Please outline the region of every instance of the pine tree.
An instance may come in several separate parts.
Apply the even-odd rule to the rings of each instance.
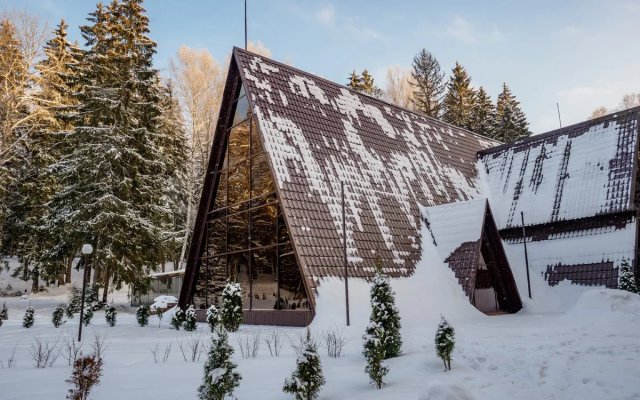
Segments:
[[[28,306],[25,312],[25,314],[23,318],[23,327],[28,328],[32,327],[34,323],[34,317],[35,311],[33,307],[29,306]]]
[[[363,334],[364,346],[363,355],[365,356],[366,362],[365,372],[368,374],[371,382],[377,389],[381,389],[384,384],[383,379],[389,371],[388,367],[383,363],[386,356],[385,334],[384,329],[378,322],[371,321],[367,327],[364,336]]]
[[[438,357],[442,359],[445,366],[445,370],[451,370],[451,357],[455,344],[455,333],[453,328],[449,324],[443,316],[441,316],[441,321],[438,327],[435,337],[435,346]]]
[[[486,92],[482,86],[476,91],[474,104],[471,110],[469,129],[473,132],[491,138],[495,138],[496,118],[496,112],[495,107],[490,97]]]
[[[366,68],[362,73],[362,87],[361,91],[372,96],[376,98],[382,98],[384,94],[382,90],[375,85],[374,78]]]
[[[633,271],[627,260],[623,259],[621,263],[620,269],[619,280],[619,289],[628,291],[632,293],[640,293],[640,288],[639,288]]]
[[[107,323],[110,327],[114,327],[116,325],[117,313],[116,307],[115,307],[113,303],[110,304],[105,307],[105,318]]]
[[[193,305],[190,305],[185,314],[185,318],[183,324],[185,331],[195,331],[197,328],[197,320],[196,313],[195,309]]]
[[[457,62],[452,71],[452,74],[447,85],[447,91],[444,97],[443,104],[443,113],[442,117],[443,121],[453,124],[453,125],[467,129],[471,129],[471,117],[475,99],[475,94],[471,84],[471,79],[466,70],[462,65]]]
[[[496,122],[495,139],[505,142],[512,142],[521,138],[528,137],[530,134],[525,114],[521,110],[519,103],[513,95],[505,82],[503,85],[503,90],[498,97],[496,107]]]
[[[234,351],[228,342],[228,334],[223,328],[219,328],[216,334],[211,336],[211,344],[207,360],[204,366],[204,374],[203,381],[198,390],[200,400],[223,400],[226,395],[232,395],[235,388],[239,386],[241,375],[235,371],[236,365],[232,362],[232,358]]]
[[[440,64],[434,56],[425,49],[422,49],[414,58],[412,64],[412,79],[411,84],[414,89],[412,101],[416,110],[434,118],[439,118],[442,106],[442,99],[445,89],[445,74],[441,70]]]
[[[149,318],[150,310],[148,305],[142,305],[137,309],[136,314],[136,318],[138,323],[140,327],[144,327],[148,325],[149,321]]]
[[[290,378],[285,379],[283,390],[284,392],[293,394],[296,400],[312,400],[317,398],[321,388],[326,382],[324,377],[320,358],[317,351],[317,345],[311,337],[311,332],[307,327],[306,336],[298,355],[296,369],[292,374]]]
[[[71,290],[70,300],[65,309],[65,311],[67,318],[72,319],[75,313],[79,312],[81,303],[81,292],[79,288],[73,286]]]
[[[93,307],[91,303],[87,303],[85,306],[82,318],[82,322],[84,326],[88,326],[90,323],[94,315],[94,312]]]
[[[219,312],[215,305],[211,305],[207,311],[206,318],[206,320],[210,328],[212,333],[214,332],[217,325],[219,324],[220,318]]]
[[[0,311],[0,320],[8,320],[8,310],[6,305],[7,304],[3,302],[3,305],[1,310]]]
[[[182,326],[185,320],[185,314],[183,310],[178,306],[176,304],[175,309],[175,310],[172,317],[170,322],[170,326],[174,329],[179,330]]]
[[[381,335],[380,339],[385,348],[384,359],[395,357],[400,354],[402,342],[400,328],[401,328],[399,311],[395,305],[395,295],[390,285],[388,277],[381,272],[381,261],[377,259],[377,267],[378,271],[373,280],[373,284],[370,291],[371,305],[371,309],[370,322],[375,323],[375,329],[381,329]]]
[[[61,326],[63,322],[62,320],[64,316],[65,309],[64,305],[58,305],[54,310],[52,316],[52,322],[55,328],[57,328]]]
[[[220,321],[221,323],[227,331],[234,332],[238,330],[243,319],[242,310],[242,293],[239,283],[227,282],[222,295],[222,304],[220,312]]]

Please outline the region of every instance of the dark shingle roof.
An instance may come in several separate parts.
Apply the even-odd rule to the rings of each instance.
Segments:
[[[341,275],[342,255],[342,223],[340,182],[344,180],[346,196],[347,250],[353,276],[371,276],[376,256],[381,257],[387,273],[397,276],[410,274],[421,255],[420,220],[419,204],[426,206],[471,199],[480,195],[476,179],[476,152],[498,143],[467,131],[389,104],[296,69],[235,48],[234,55],[262,133],[263,143],[276,176],[276,182],[296,250],[304,272],[309,277]]]
[[[640,107],[558,130],[542,135],[534,136],[520,142],[501,146],[481,152],[480,158],[483,165],[482,178],[487,185],[487,192],[499,229],[521,226],[520,211],[524,212],[526,225],[537,225],[633,210],[636,153],[640,115]]]

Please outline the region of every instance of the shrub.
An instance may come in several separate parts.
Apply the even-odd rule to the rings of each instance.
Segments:
[[[148,305],[142,305],[137,309],[136,314],[136,318],[139,325],[139,326],[144,327],[148,325],[149,321],[149,319],[150,309]]]
[[[212,333],[214,332],[216,327],[219,322],[219,312],[215,306],[216,305],[211,305],[207,311],[206,318],[206,320],[209,326]]]
[[[185,314],[183,310],[178,306],[175,306],[175,311],[171,319],[170,323],[171,327],[177,330],[179,330],[185,320]]]
[[[325,384],[320,357],[317,352],[317,346],[311,336],[309,328],[307,328],[306,336],[302,350],[298,355],[296,369],[292,374],[290,378],[286,379],[283,388],[284,392],[293,394],[296,400],[312,400],[317,398],[321,388]]]
[[[183,324],[185,331],[193,331],[197,329],[197,321],[196,312],[192,304],[187,310],[185,314],[185,316]]]
[[[451,355],[455,346],[455,334],[454,329],[446,320],[443,315],[441,317],[441,321],[438,327],[435,337],[435,346],[438,357],[442,359],[445,366],[445,371],[451,369]]]
[[[25,314],[23,318],[23,327],[28,328],[32,327],[34,323],[34,317],[35,311],[33,307],[29,306],[28,306],[25,312]]]
[[[234,351],[228,342],[228,334],[223,328],[219,328],[216,334],[212,335],[211,340],[211,346],[208,354],[208,358],[204,366],[204,374],[203,381],[199,388],[199,399],[204,400],[223,400],[226,395],[231,395],[241,380],[241,375],[235,371],[236,365],[232,362],[232,358]]]
[[[93,306],[90,304],[86,304],[84,310],[82,318],[82,322],[84,326],[88,326],[90,323],[94,315]]]
[[[99,384],[102,373],[103,360],[95,355],[92,355],[78,358],[74,361],[72,377],[65,381],[73,386],[69,391],[66,399],[73,400],[86,400],[93,387]]]
[[[64,316],[65,309],[64,305],[58,305],[54,310],[52,316],[52,322],[55,328],[57,328],[61,326],[63,322],[62,320]]]
[[[105,309],[105,318],[107,323],[110,327],[114,327],[116,323],[117,316],[117,312],[116,308],[112,302],[111,304],[107,305]]]
[[[220,313],[220,321],[227,331],[236,332],[239,328],[243,318],[242,311],[242,292],[239,284],[237,283],[228,282],[223,291],[223,296],[222,305]]]

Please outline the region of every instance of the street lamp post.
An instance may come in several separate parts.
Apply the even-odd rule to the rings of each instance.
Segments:
[[[80,317],[79,324],[78,341],[81,342],[83,319],[85,299],[86,285],[88,279],[88,275],[90,271],[89,266],[87,261],[88,255],[92,254],[93,248],[91,244],[84,244],[81,250],[84,257],[84,268],[82,288],[81,302]]]

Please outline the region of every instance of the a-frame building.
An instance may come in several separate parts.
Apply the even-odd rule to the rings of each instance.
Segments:
[[[384,272],[394,277],[410,276],[421,256],[421,206],[431,206],[477,198],[480,194],[476,168],[476,153],[499,144],[473,133],[409,111],[283,64],[234,48],[189,254],[183,287],[180,294],[180,305],[195,304],[200,310],[217,303],[226,278],[232,277],[242,285],[245,323],[306,326],[314,316],[314,289],[324,277],[344,275],[345,254],[350,277],[369,278],[375,273],[374,263],[379,258],[382,262]]]

